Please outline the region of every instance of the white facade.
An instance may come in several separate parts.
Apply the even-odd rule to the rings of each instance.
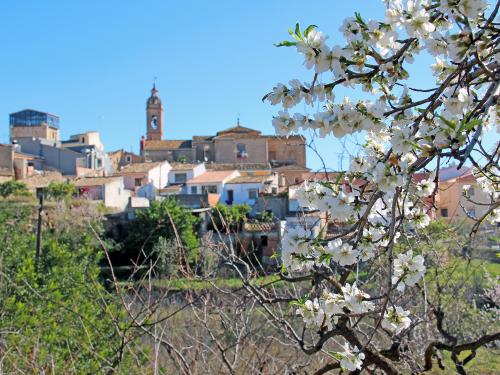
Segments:
[[[219,172],[207,172],[198,176],[198,178],[195,177],[191,180],[187,181],[185,189],[186,189],[186,194],[201,194],[205,191],[212,194],[216,194],[223,195],[224,191],[224,187],[228,181],[240,175],[238,171],[234,170],[235,171]]]
[[[221,203],[232,204],[247,204],[251,206],[255,205],[257,202],[259,194],[263,190],[264,184],[260,182],[254,182],[252,183],[229,183],[225,184],[223,192],[221,198]],[[231,199],[231,193],[232,195],[232,202]]]
[[[188,181],[206,172],[205,164],[201,163],[190,169],[181,170],[174,168],[171,169],[168,174],[168,185],[180,184],[184,184]],[[185,185],[180,193],[188,194],[188,192]]]
[[[146,185],[151,184],[157,189],[167,186],[168,182],[168,178],[171,167],[169,163],[166,161],[162,163],[154,166],[149,169],[142,171],[135,171],[134,169],[128,170],[126,168],[121,172],[123,176],[125,185],[126,188],[135,191],[141,187]],[[134,163],[129,166],[133,167]]]
[[[131,194],[130,190],[125,189],[123,178],[111,181],[103,186],[103,191],[104,203],[106,207],[112,207],[119,208],[124,211],[128,205]]]

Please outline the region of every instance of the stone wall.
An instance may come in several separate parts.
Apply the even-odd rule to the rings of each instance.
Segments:
[[[274,160],[278,162],[278,163],[295,164],[302,167],[306,167],[306,151],[305,140],[301,137],[292,137],[287,138],[283,137],[267,137],[268,145],[268,156],[270,163]]]
[[[263,137],[259,138],[215,139],[215,162],[220,163],[236,163],[240,162],[257,163],[268,163],[268,154],[266,138]],[[237,157],[237,144],[243,144],[245,146],[248,157],[245,161]]]
[[[43,124],[39,126],[12,126],[10,129],[10,138],[11,142],[16,139],[21,138],[38,138],[52,140],[58,143],[59,139],[59,129],[54,128],[50,127],[46,124]]]

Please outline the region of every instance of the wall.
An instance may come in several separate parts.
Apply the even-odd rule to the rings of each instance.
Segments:
[[[188,162],[193,162],[195,158],[194,159],[195,150],[190,148],[188,149],[174,149],[152,150],[145,150],[144,153],[145,160],[154,162],[168,160],[166,161],[173,162],[178,161],[181,156],[185,156]]]
[[[45,124],[38,126],[12,126],[10,129],[10,138],[11,142],[19,138],[38,138],[50,140],[58,142],[59,140],[59,129],[52,128]]]
[[[125,189],[123,178],[110,181],[104,187],[104,202],[105,206],[110,207],[115,207],[124,210],[128,207],[129,199],[132,191]]]
[[[214,143],[215,151],[215,161],[219,163],[232,163],[243,162],[242,159],[238,159],[236,154],[237,144],[245,144],[248,157],[244,162],[249,163],[268,163],[268,151],[266,137],[261,137],[259,138],[236,138],[238,139],[227,138],[215,139]]]
[[[226,184],[224,187],[223,193],[221,197],[221,202],[226,203],[228,199],[228,190],[233,190],[233,195],[234,199],[232,204],[248,204],[252,206],[257,203],[258,198],[258,194],[263,188],[263,183],[241,183],[239,184]],[[257,189],[257,199],[249,199],[248,192],[251,189]]]
[[[11,145],[4,145],[0,144],[0,169],[7,169],[11,171],[12,171],[14,158],[14,153],[13,146]]]
[[[165,187],[168,183],[169,174],[171,167],[169,163],[165,162],[156,167],[150,169],[147,175],[148,182],[150,182],[158,189]]]
[[[300,137],[273,137],[267,137],[268,147],[269,161],[275,160],[278,162],[284,162],[287,164],[295,164],[304,167],[306,166],[306,153],[305,140]]]
[[[454,179],[450,181],[442,182],[439,185],[439,190],[436,204],[438,208],[437,212],[437,216],[445,219],[449,221],[460,219],[467,219],[468,217],[464,211],[463,207],[468,210],[474,209],[475,213],[475,217],[478,218],[484,215],[488,209],[487,203],[491,202],[490,197],[485,193],[481,189],[471,177],[466,179]],[[467,200],[467,198],[463,196],[463,189],[465,185],[470,185],[474,190],[474,194],[470,196],[471,200],[480,204],[476,204]],[[441,210],[446,208],[448,211],[448,217],[443,217],[441,214]]]
[[[258,212],[262,212],[270,210],[276,218],[283,219],[285,218],[288,210],[288,200],[287,196],[269,196],[261,196],[258,200],[256,205],[253,210],[255,215]]]
[[[215,157],[214,149],[214,145],[212,141],[197,141],[193,140],[193,143],[192,143],[194,151],[194,159],[201,162],[205,161],[205,156],[207,160],[207,162],[211,162],[214,161],[214,155]]]
[[[43,165],[44,168],[54,169],[59,171],[64,175],[77,175],[77,166],[82,166],[85,156],[79,153],[70,150],[59,148],[49,145],[46,141],[27,139],[18,140],[22,152],[42,157],[44,158]]]

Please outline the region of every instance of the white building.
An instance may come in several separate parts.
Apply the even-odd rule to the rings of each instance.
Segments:
[[[195,164],[189,163],[175,163],[171,163],[171,169],[168,175],[168,185],[181,185],[179,191],[184,194],[187,194],[186,182],[195,178],[205,173],[206,169],[204,163]]]
[[[118,175],[122,175],[124,180],[125,188],[129,189],[135,192],[149,184],[156,189],[164,188],[168,183],[168,178],[171,167],[167,161],[162,162],[142,163],[134,163],[123,167]]]
[[[186,186],[187,194],[204,194],[202,193],[216,194],[220,196],[224,193],[224,187],[227,182],[240,175],[238,171],[234,170],[229,170],[227,171],[208,171],[203,173],[198,176],[191,179],[186,182]]]
[[[259,196],[263,193],[273,193],[273,187],[277,190],[277,179],[274,175],[254,176],[250,176],[237,176],[226,183],[221,198],[221,203],[232,204],[247,204],[251,206],[256,204]]]
[[[124,211],[129,203],[129,201],[131,194],[130,190],[125,189],[124,180],[122,176],[113,176],[111,177],[90,177],[78,178],[73,181],[76,188],[77,188],[79,196],[87,199],[101,201],[107,207],[116,208]]]

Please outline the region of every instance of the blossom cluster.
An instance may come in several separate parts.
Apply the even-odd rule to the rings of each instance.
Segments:
[[[394,245],[406,229],[410,234],[429,225],[430,219],[426,199],[436,193],[439,168],[419,182],[413,180],[413,174],[427,167],[434,168],[435,157],[452,157],[462,162],[470,156],[471,148],[485,130],[500,129],[498,101],[488,99],[500,94],[491,70],[496,69],[500,56],[499,41],[492,41],[485,0],[386,0],[385,18],[380,21],[365,19],[359,14],[345,20],[339,30],[345,40],[342,45],[329,42],[329,38],[314,25],[301,31],[299,25],[289,33],[295,40],[281,42],[279,46],[294,46],[303,59],[304,66],[315,74],[311,83],[292,80],[285,84],[279,82],[265,98],[270,104],[284,107],[272,120],[277,134],[286,136],[303,131],[311,131],[317,136],[342,138],[357,134],[366,137],[363,146],[351,160],[349,170],[342,173],[335,181],[306,181],[295,189],[292,197],[303,210],[318,210],[346,231],[328,242],[318,235],[326,229],[303,226],[286,228],[282,240],[282,259],[285,270],[291,272],[307,272],[324,267],[347,272],[357,269],[360,263],[371,261],[394,250]],[[325,289],[300,304],[296,311],[307,326],[331,330],[341,316],[380,314],[382,329],[396,336],[411,326],[410,312],[389,303],[379,307],[356,283],[342,285],[333,293]],[[410,251],[396,255],[389,268],[392,278],[386,294],[401,292],[423,280],[426,268],[423,255],[415,255]],[[430,67],[436,86],[422,91],[408,86],[409,66],[421,54],[431,55],[434,61]],[[494,204],[500,198],[498,166],[490,158],[489,169],[474,171],[479,185],[490,197]],[[342,367],[350,371],[362,368],[364,353],[346,343],[344,351],[337,354]],[[349,88],[360,88],[366,98],[357,100],[344,96],[338,100],[335,94],[339,85]],[[490,220],[500,220],[500,207],[491,211]],[[306,111],[293,113],[292,109],[302,103]]]

